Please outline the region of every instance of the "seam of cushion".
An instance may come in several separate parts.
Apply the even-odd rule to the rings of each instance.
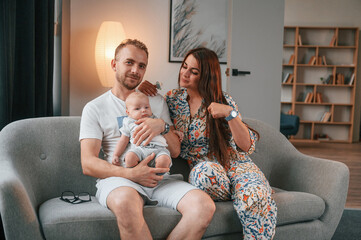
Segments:
[[[70,221],[72,220],[64,221],[48,222],[42,222],[41,220],[42,225],[50,225],[63,224],[67,223],[82,222],[89,222],[106,221],[116,221],[115,217],[114,219],[103,219],[89,220],[91,219],[78,220]]]

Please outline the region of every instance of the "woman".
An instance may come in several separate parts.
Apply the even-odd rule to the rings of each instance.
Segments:
[[[256,141],[259,134],[243,123],[236,104],[228,94],[222,92],[220,67],[217,55],[211,50],[204,48],[197,48],[188,52],[182,63],[178,81],[180,88],[170,91],[166,95],[166,99],[175,128],[179,131],[183,132],[184,136],[181,146],[181,157],[187,160],[191,168],[189,180],[191,184],[205,191],[216,201],[232,200],[243,227],[244,239],[272,239],[275,233],[277,209],[274,201],[271,196],[272,189],[264,175],[248,156],[254,151]]]

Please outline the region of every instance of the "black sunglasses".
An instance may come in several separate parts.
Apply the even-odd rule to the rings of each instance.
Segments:
[[[77,195],[73,194],[75,193],[71,191],[63,191],[61,197],[59,198],[63,201],[73,204],[79,204],[84,202],[88,202],[91,201],[91,197],[89,193],[87,192],[82,192]]]

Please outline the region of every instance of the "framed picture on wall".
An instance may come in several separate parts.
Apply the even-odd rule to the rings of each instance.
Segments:
[[[228,7],[227,0],[171,0],[170,9],[170,32],[169,55],[169,62],[181,62],[188,51],[194,48],[201,47],[206,47],[217,53],[220,63],[226,63],[227,59],[227,51]]]

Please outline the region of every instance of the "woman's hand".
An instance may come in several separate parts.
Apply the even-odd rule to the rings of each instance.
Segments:
[[[251,142],[249,134],[248,128],[242,121],[240,114],[238,112],[238,117],[235,118],[229,121],[228,122],[231,132],[235,142],[238,147],[246,152],[248,151],[248,150],[251,146]],[[224,118],[228,116],[233,109],[231,106],[223,104],[212,102],[207,109],[210,114],[211,114],[213,118]]]
[[[150,84],[150,82],[146,80],[144,81],[138,86],[138,90],[148,96],[156,96],[157,94],[157,86],[152,84],[151,82]]]
[[[179,142],[182,142],[184,138],[184,136],[183,132],[175,130],[172,130],[172,131],[176,136],[177,134],[178,139],[179,137]]]
[[[213,118],[224,118],[228,116],[233,109],[231,106],[214,102],[212,102],[208,107],[207,109],[210,114],[211,114]]]

